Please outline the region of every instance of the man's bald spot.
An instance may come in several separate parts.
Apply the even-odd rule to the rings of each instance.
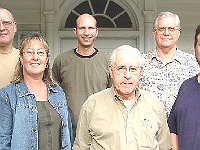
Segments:
[[[76,19],[76,23],[75,27],[77,27],[77,25],[80,19],[85,18],[87,18],[85,17],[89,18],[95,22],[95,26],[97,26],[97,22],[96,19],[91,15],[86,13],[81,15]]]
[[[1,7],[0,6],[0,10],[5,11],[11,16],[13,22],[14,20],[15,22],[14,16],[8,9]]]

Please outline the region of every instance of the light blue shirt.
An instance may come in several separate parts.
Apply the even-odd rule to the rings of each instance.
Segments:
[[[35,95],[31,94],[24,82],[22,82],[15,84],[10,84],[4,88],[0,89],[0,150],[38,150],[38,111],[36,106],[36,102]],[[59,114],[61,118],[62,122],[61,133],[61,138],[62,142],[61,147],[62,150],[71,150],[72,140],[73,139],[72,134],[72,128],[70,115],[68,111],[68,107],[65,95],[63,91],[59,85],[54,87],[47,83],[46,82],[48,90],[48,101]]]

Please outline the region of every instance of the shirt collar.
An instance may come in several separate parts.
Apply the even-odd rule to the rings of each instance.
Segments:
[[[85,58],[91,58],[95,56],[98,52],[98,49],[96,48],[94,48],[94,52],[90,55],[85,55],[87,56],[79,54],[76,50],[78,49],[76,48],[75,47],[74,52],[78,57]]]
[[[18,90],[19,95],[23,96],[28,95],[30,95],[31,94],[29,90],[28,89],[28,88],[25,83],[24,81],[20,81],[22,82],[16,83],[16,86]],[[47,82],[45,82],[47,86],[48,92],[49,93],[53,92],[54,93],[59,92],[57,90],[46,81]]]
[[[116,101],[120,101],[121,103],[122,99],[116,92],[113,86],[112,88],[114,95],[115,102]],[[139,88],[137,88],[136,91],[135,103],[137,103],[137,101],[138,101],[140,96],[141,96]]]
[[[182,64],[184,61],[182,58],[183,54],[183,53],[180,49],[176,48],[176,51],[175,56],[174,56],[172,61],[176,60],[177,61]],[[159,60],[161,61],[160,56],[159,58],[158,54],[156,50],[152,52],[146,55],[149,55],[147,57],[151,59],[153,62],[154,59]]]

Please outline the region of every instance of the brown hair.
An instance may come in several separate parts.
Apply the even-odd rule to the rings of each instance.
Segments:
[[[200,33],[200,24],[199,24],[196,29],[195,33],[194,42],[194,49],[196,46],[198,41],[197,37]]]

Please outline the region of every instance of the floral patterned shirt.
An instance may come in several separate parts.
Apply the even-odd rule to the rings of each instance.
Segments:
[[[146,54],[143,54],[144,61],[143,72],[140,83],[141,88],[155,93],[158,97],[160,101],[164,104],[167,116],[168,117],[173,104],[175,100],[178,93],[179,88],[183,81],[195,75],[199,72],[200,69],[198,64],[194,56],[194,55],[183,52],[181,50],[177,49],[176,53],[172,61],[171,61],[167,63],[163,63],[161,59],[158,55],[156,51],[154,52],[150,52]]]

